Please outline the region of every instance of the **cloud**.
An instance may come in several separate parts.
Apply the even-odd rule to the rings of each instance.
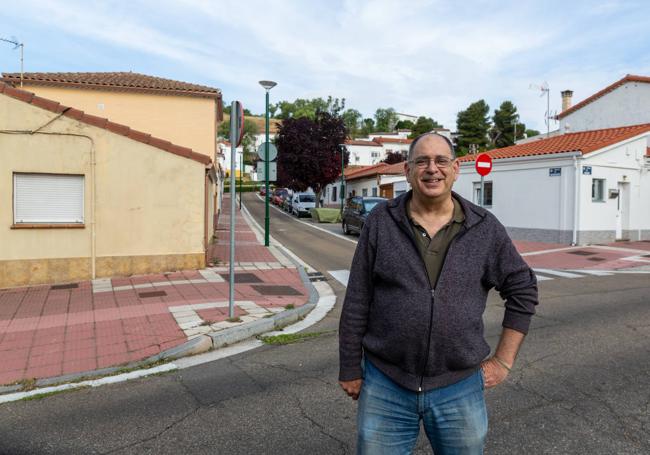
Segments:
[[[96,61],[83,61],[84,68],[104,67],[106,61],[122,61],[141,72],[163,71],[163,76],[221,87],[227,100],[238,98],[259,113],[263,108],[263,92],[256,81],[269,78],[278,82],[271,95],[274,100],[333,95],[347,98],[347,104],[370,117],[378,107],[393,107],[402,112],[431,116],[453,130],[457,111],[484,97],[493,109],[508,98],[518,106],[523,122],[538,129],[545,129],[543,121],[547,102],[528,86],[548,80],[551,90],[551,110],[559,108],[561,89],[574,88],[576,101],[629,73],[650,74],[650,58],[644,38],[649,7],[642,3],[612,1],[567,3],[554,0],[543,3],[501,1],[498,6],[486,1],[459,2],[416,0],[406,3],[393,0],[364,1],[356,0],[313,1],[279,0],[271,2],[259,0],[203,0],[107,2],[29,0],[18,6],[8,6],[0,13],[9,19],[24,18],[24,11],[30,10],[30,20],[41,30],[61,33],[77,46],[85,42],[97,51]],[[52,61],[65,49],[52,50]],[[38,44],[47,49],[48,42]]]

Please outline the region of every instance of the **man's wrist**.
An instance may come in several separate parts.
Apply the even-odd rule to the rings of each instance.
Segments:
[[[503,360],[498,357],[499,356],[494,355],[493,357],[495,361],[509,372],[511,372],[512,368],[513,365],[509,365]]]

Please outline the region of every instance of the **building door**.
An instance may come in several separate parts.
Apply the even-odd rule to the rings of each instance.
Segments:
[[[617,210],[616,219],[616,240],[629,240],[629,183],[623,182],[618,182]]]
[[[383,184],[385,185],[380,185],[380,197],[388,199],[392,199],[393,197],[393,184]]]

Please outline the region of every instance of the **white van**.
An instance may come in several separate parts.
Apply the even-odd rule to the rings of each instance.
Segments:
[[[316,207],[316,195],[313,193],[301,192],[297,192],[292,195],[291,209],[292,213],[299,217],[306,215],[310,215],[310,210]]]

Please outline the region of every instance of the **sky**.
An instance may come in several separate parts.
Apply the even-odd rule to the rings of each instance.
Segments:
[[[574,90],[574,104],[628,74],[650,75],[650,2],[605,0],[581,1],[519,1],[353,0],[143,0],[115,1],[67,0],[27,0],[6,3],[0,10],[0,37],[24,43],[26,72],[93,72],[130,71],[221,88],[225,103],[238,100],[254,113],[264,113],[264,90],[257,82],[265,78],[279,84],[270,92],[271,102],[329,96],[346,99],[346,108],[358,109],[365,117],[372,117],[376,109],[393,107],[397,112],[431,117],[451,130],[455,130],[457,112],[483,98],[493,112],[505,99],[514,102],[526,127],[545,131],[546,98],[538,87],[548,83],[551,113],[561,111],[561,90]],[[20,72],[19,51],[0,41],[0,72]]]

